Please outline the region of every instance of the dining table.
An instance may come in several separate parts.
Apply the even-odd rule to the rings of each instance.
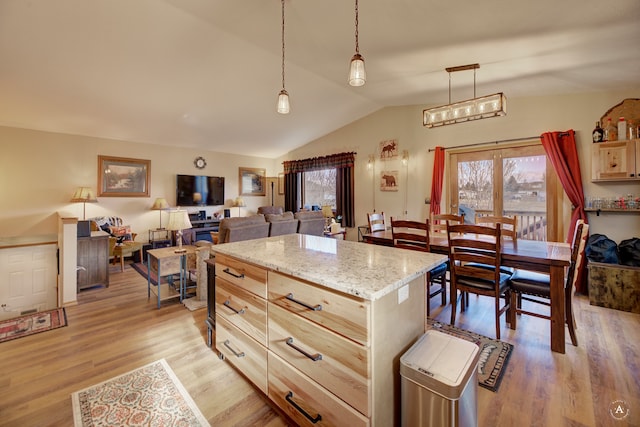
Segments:
[[[549,274],[550,280],[551,325],[550,330],[551,350],[560,353],[565,353],[565,329],[566,315],[564,286],[565,282],[565,268],[570,265],[571,249],[569,243],[505,238],[502,238],[501,251],[501,265],[509,267]],[[366,243],[393,246],[392,231],[388,229],[364,234],[362,239]],[[430,243],[430,251],[435,253],[448,254],[448,238],[446,233],[431,233],[429,237]]]

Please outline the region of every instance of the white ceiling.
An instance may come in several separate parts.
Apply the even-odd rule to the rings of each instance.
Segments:
[[[448,102],[448,67],[479,62],[476,78],[477,95],[504,92],[507,98],[577,92],[637,89],[640,78],[640,0],[437,1],[433,0],[360,0],[360,53],[365,57],[368,81],[364,87],[351,87],[346,83],[349,61],[355,50],[354,2],[345,0],[286,0],[286,86],[291,98],[291,114],[281,116],[275,112],[277,95],[281,87],[281,15],[280,0],[0,0],[0,125],[267,157],[274,158],[384,107],[402,105],[432,106]],[[452,101],[473,97],[473,71],[452,73]]]

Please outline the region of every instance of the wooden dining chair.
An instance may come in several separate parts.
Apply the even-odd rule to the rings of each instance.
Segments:
[[[516,330],[517,322],[517,315],[524,314],[551,320],[551,313],[548,315],[522,309],[522,300],[548,306],[551,311],[550,290],[550,275],[519,269],[511,276],[509,283],[511,294],[511,328]],[[582,219],[577,222],[572,244],[571,259],[565,279],[565,316],[573,346],[579,345],[575,331],[576,327],[572,306],[572,296],[578,272],[584,263],[585,258],[584,253],[589,227]]]
[[[501,224],[491,227],[467,224],[457,225],[447,224],[447,233],[449,244],[449,257],[451,276],[451,325],[455,325],[458,295],[459,290],[463,299],[466,292],[482,296],[494,297],[496,338],[500,340],[500,316],[509,310],[510,299],[508,281],[510,275],[500,272],[501,251]],[[464,299],[461,303],[461,311],[465,311]],[[504,305],[501,306],[501,301],[504,296]]]
[[[464,214],[457,215],[455,214],[433,214],[433,212],[430,216],[431,233],[446,233],[446,222],[448,221],[452,224],[464,224]]]
[[[476,225],[480,225],[491,226],[495,227],[496,224],[501,224],[502,232],[502,236],[510,237],[515,241],[517,238],[517,216],[509,217],[511,216],[494,216],[490,215],[486,216],[476,215],[475,221]]]
[[[378,213],[370,213],[372,214],[367,213],[368,223],[370,232],[380,231],[384,231],[386,228],[386,223],[385,219],[384,212]]]
[[[406,220],[395,220],[391,216],[391,226],[393,242],[393,246],[397,248],[430,252],[429,222],[428,218],[425,222]],[[430,299],[441,294],[441,306],[446,305],[446,282],[447,264],[445,263],[427,272],[426,279],[426,291],[427,299],[426,303],[427,309],[427,317],[430,317]],[[432,285],[437,285],[436,289],[432,291]]]

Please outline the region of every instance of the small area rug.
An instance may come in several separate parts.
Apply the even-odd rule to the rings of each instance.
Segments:
[[[147,279],[148,267],[146,263],[135,263],[131,265],[134,270],[135,270],[146,279]],[[157,285],[157,275],[155,271],[151,271],[151,283],[155,285]],[[167,279],[168,278],[164,277],[162,279],[162,283],[167,283]]]
[[[439,331],[476,343],[480,348],[480,356],[478,366],[478,379],[479,385],[494,392],[498,390],[501,381],[514,346],[511,344],[500,341],[446,324],[427,318],[427,328],[441,330]]]
[[[0,322],[0,342],[8,341],[13,339],[31,335],[67,326],[67,322],[66,313],[64,308],[58,308],[56,309],[33,313],[15,318],[5,320]]]
[[[205,300],[197,300],[195,296],[190,298],[185,298],[182,302],[185,307],[191,311],[194,311],[202,308],[206,308],[207,306],[207,301]]]
[[[75,427],[107,426],[211,426],[207,421],[165,360],[162,359],[142,367],[71,394]]]

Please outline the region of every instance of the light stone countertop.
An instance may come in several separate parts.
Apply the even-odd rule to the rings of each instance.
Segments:
[[[228,255],[257,265],[318,284],[328,288],[373,301],[382,297],[446,261],[447,257],[443,255],[395,248],[357,242],[340,240],[317,236],[291,234],[287,235],[214,245],[211,248],[212,252]]]

